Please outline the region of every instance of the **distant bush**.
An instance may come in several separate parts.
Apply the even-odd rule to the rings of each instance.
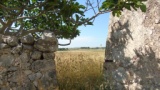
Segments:
[[[59,48],[58,51],[66,51],[70,49],[67,48]]]
[[[79,49],[90,49],[90,47],[82,47]]]

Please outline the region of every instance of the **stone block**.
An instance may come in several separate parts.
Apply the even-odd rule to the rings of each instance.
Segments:
[[[29,52],[33,51],[33,47],[30,45],[23,44],[22,47],[23,45],[23,51],[29,51]]]
[[[24,44],[33,44],[34,43],[34,39],[31,35],[27,35],[23,37],[19,40]]]
[[[50,70],[55,70],[55,65],[53,59],[49,59],[51,60],[37,60],[33,62],[31,66],[33,71],[36,72],[40,71],[45,72],[46,72]]]
[[[16,36],[4,36],[2,37],[3,41],[4,42],[11,46],[15,46],[18,45],[19,40],[18,39]]]
[[[34,51],[31,56],[32,59],[34,60],[38,60],[39,59],[40,60],[42,56],[42,53],[38,51]]]
[[[128,79],[126,72],[124,68],[121,67],[119,68],[114,72],[113,71],[113,76],[116,81],[120,83],[126,83],[127,77]]]
[[[54,59],[55,58],[55,54],[53,53],[43,53],[43,57],[45,60]]]
[[[35,42],[34,47],[40,51],[45,52],[53,52],[57,51],[58,47],[57,42],[53,41],[55,42],[51,41],[53,42],[49,41],[48,41],[40,39],[39,40]]]
[[[5,43],[0,43],[0,49],[4,49],[9,48],[9,45]]]
[[[35,42],[34,47],[40,51],[47,52],[53,52],[57,51],[58,47],[58,42],[56,37],[53,32],[49,31],[44,31],[42,35],[41,39],[39,39],[39,40]]]
[[[28,75],[28,78],[32,81],[34,81],[36,79],[36,75],[35,74],[32,74]]]
[[[32,74],[32,71],[30,70],[26,70],[25,69],[24,74],[28,75]]]
[[[3,67],[9,67],[13,65],[13,63],[14,59],[15,59],[13,55],[9,54],[10,55],[2,55],[0,58],[0,62],[1,62]]]
[[[21,60],[21,63],[27,63],[30,59],[30,54],[26,53],[23,53],[19,56]]]
[[[22,49],[22,45],[18,45],[15,47],[13,47],[11,52],[14,54],[16,54],[20,53]]]

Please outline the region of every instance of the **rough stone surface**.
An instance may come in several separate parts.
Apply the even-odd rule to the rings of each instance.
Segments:
[[[6,43],[11,46],[15,46],[18,45],[18,40],[16,36],[4,36],[3,34],[2,39],[2,41]]]
[[[4,43],[0,43],[0,49],[4,49],[9,48],[9,45]]]
[[[43,53],[43,58],[47,60],[51,58],[54,58],[55,56],[55,54],[53,53]]]
[[[3,41],[3,37],[2,39],[3,35],[1,33],[0,35],[0,43],[4,42]]]
[[[21,38],[21,42],[25,44],[33,44],[34,43],[34,39],[31,35],[27,35]]]
[[[54,35],[49,32],[45,31],[43,38],[41,38],[38,40],[34,40],[34,38],[30,36],[26,36],[21,38],[22,39],[17,39],[17,38],[13,36],[9,36],[1,35],[0,33],[0,90],[54,90],[58,87],[56,73],[54,58],[54,53],[57,49],[57,40]],[[47,47],[46,44],[42,43],[38,43],[40,45],[38,46],[43,46],[44,49],[34,47],[37,46],[37,42],[37,41],[41,41],[42,40],[46,43],[47,41]]]
[[[14,56],[12,55],[1,55],[0,60],[0,62],[3,64],[0,64],[4,67],[10,67],[12,64],[14,60]]]
[[[31,57],[33,58],[31,59],[37,60],[41,58],[42,57],[42,53],[38,51],[35,51],[33,52]]]
[[[45,52],[55,52],[56,51],[58,47],[55,47],[56,44],[57,46],[57,42],[51,41],[44,41],[46,40],[39,39],[36,43],[35,41],[34,47],[40,51]]]
[[[18,45],[15,47],[13,47],[11,52],[14,54],[16,54],[20,53],[22,49],[22,45]]]
[[[53,52],[57,51],[58,47],[57,40],[53,32],[47,31],[46,31],[42,34],[42,38],[40,39],[36,42],[35,41],[34,47],[40,51],[45,52]]]
[[[160,88],[160,83],[159,85],[160,79],[160,27],[160,1],[158,0],[147,0],[149,1],[145,2],[147,6],[147,12],[145,13],[141,12],[141,10],[136,11],[132,10],[131,11],[125,10],[122,12],[122,16],[118,17],[115,17],[111,16],[110,21],[108,38],[106,44],[106,59],[110,59],[116,61],[112,63],[108,62],[104,62],[104,73],[106,80],[109,80],[111,85],[113,85],[114,90],[159,90]]]

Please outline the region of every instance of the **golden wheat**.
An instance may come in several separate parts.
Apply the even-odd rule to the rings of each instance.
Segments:
[[[56,52],[56,58],[55,56],[56,66],[57,74],[59,85],[61,90],[94,90],[94,89],[99,87],[102,82],[103,77],[102,76],[103,65],[104,59],[104,50],[85,50],[81,51],[77,50],[78,51],[60,51]]]

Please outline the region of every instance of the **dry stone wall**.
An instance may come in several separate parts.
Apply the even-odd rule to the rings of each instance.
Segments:
[[[31,35],[25,36],[19,39],[17,37],[13,36],[0,35],[0,90],[55,90],[57,87],[57,82],[55,66],[54,58],[55,56],[54,52],[56,51],[58,47],[57,40],[55,36],[52,32],[48,31],[45,31],[40,39],[35,40]]]
[[[147,0],[147,2],[145,2],[147,6],[147,11],[148,12],[144,13],[139,10],[138,11],[130,10],[132,11],[125,10],[122,12],[122,16],[118,17],[115,17],[111,16],[110,21],[108,38],[106,44],[106,59],[110,59],[115,61],[113,62],[105,62],[104,65],[104,71],[106,82],[108,79],[110,83],[114,90],[160,90],[160,0]]]

